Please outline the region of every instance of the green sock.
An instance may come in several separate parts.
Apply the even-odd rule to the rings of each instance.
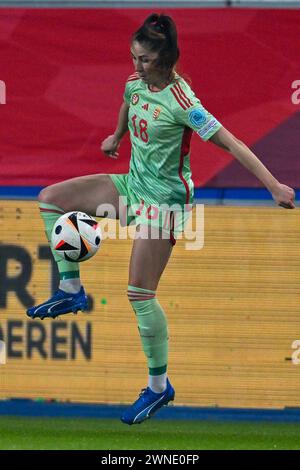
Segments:
[[[168,357],[168,335],[167,320],[164,311],[155,297],[155,291],[139,288],[129,285],[128,288],[128,297],[135,312],[137,318],[139,331],[144,352],[147,358],[149,370],[149,375],[160,375],[165,373],[167,369]]]
[[[44,222],[46,235],[54,258],[57,264],[60,278],[60,280],[65,280],[70,279],[79,278],[79,264],[75,262],[70,262],[60,257],[53,249],[51,245],[51,237],[52,229],[55,223],[60,216],[66,212],[57,206],[50,204],[43,203],[39,203],[40,210],[40,214]]]

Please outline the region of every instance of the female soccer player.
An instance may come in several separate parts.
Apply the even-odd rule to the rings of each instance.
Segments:
[[[245,144],[236,138],[227,130],[204,108],[187,83],[176,73],[175,68],[179,55],[176,26],[170,16],[151,14],[134,34],[131,43],[131,52],[135,70],[126,83],[124,101],[120,109],[116,131],[102,142],[102,151],[110,157],[117,158],[119,145],[124,134],[129,130],[132,144],[132,151],[129,174],[108,175],[100,174],[80,177],[49,186],[41,191],[39,198],[41,215],[45,223],[48,240],[53,226],[59,216],[65,212],[79,210],[95,216],[100,204],[111,204],[115,211],[115,216],[122,219],[122,211],[128,206],[131,210],[127,214],[127,223],[134,218],[136,226],[136,237],[133,243],[129,273],[128,296],[136,316],[144,352],[147,358],[149,370],[148,386],[133,405],[121,417],[122,421],[128,424],[140,423],[174,398],[175,392],[167,377],[168,347],[168,333],[166,316],[156,297],[156,290],[161,276],[170,257],[176,236],[183,229],[185,216],[175,219],[180,211],[166,209],[165,205],[182,207],[184,215],[192,203],[193,193],[189,157],[189,145],[193,130],[205,141],[210,141],[229,152],[267,187],[277,204],[286,208],[294,208],[294,190],[279,183]],[[86,295],[80,281],[78,264],[62,260],[53,252],[60,274],[59,290],[48,301],[27,310],[31,318],[55,317],[72,311],[83,310],[87,307]],[[122,200],[119,206],[119,196]]]

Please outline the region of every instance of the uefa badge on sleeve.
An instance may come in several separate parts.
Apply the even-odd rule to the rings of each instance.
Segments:
[[[200,109],[198,109],[196,108],[189,113],[188,118],[192,126],[197,127],[201,127],[206,121],[206,116],[204,112]]]
[[[6,364],[6,350],[4,341],[1,341],[0,339],[0,365],[2,365]]]

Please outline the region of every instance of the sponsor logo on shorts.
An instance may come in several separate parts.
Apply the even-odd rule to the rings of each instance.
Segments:
[[[135,93],[134,93],[131,98],[131,101],[133,105],[136,105],[138,103],[139,99],[139,95]]]

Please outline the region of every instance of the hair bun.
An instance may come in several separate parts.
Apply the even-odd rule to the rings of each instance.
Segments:
[[[132,41],[137,41],[152,52],[158,52],[158,57],[156,60],[156,65],[169,80],[174,74],[175,66],[179,57],[179,50],[177,40],[177,33],[176,26],[172,18],[163,14],[153,13],[147,17],[142,25],[132,36]]]
[[[150,25],[155,31],[160,32],[165,31],[165,25],[158,19],[159,20],[152,21],[150,24]]]

